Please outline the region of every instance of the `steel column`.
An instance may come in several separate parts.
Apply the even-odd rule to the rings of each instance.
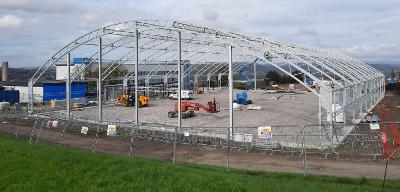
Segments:
[[[194,86],[196,89],[199,85],[198,84],[198,76],[196,73],[194,76]]]
[[[233,60],[232,54],[233,48],[232,46],[229,46],[229,123],[230,133],[230,137],[233,137],[233,72],[232,67],[233,63],[232,59]]]
[[[218,74],[218,85],[221,90],[222,87],[222,74]]]
[[[28,83],[28,98],[29,96],[28,103],[28,114],[31,115],[33,114],[33,105],[34,99],[33,88],[34,90],[33,86],[33,82],[31,79]]]
[[[232,63],[233,65],[232,59],[233,61],[232,51],[233,47],[231,46],[229,46],[229,56],[228,79],[229,83],[228,87],[229,91],[229,130],[227,136],[227,164],[226,166],[229,171],[230,165],[230,140],[233,139],[233,74]]]
[[[253,69],[254,83],[254,90],[257,90],[257,71],[256,62],[254,62],[253,65]]]
[[[208,86],[208,90],[210,90],[211,86],[211,76],[209,74],[205,77],[207,77]]]
[[[343,106],[347,105],[347,88],[344,88],[342,94],[343,95],[342,98],[342,106],[340,107],[345,107]],[[343,123],[346,124],[347,124],[347,110],[344,110],[342,114],[343,114]]]
[[[178,101],[178,125],[177,129],[180,130],[181,130],[182,124],[182,100],[181,96],[182,88],[181,86],[182,82],[182,76],[181,57],[181,33],[179,30],[177,35],[178,41],[178,56],[177,60],[178,60],[177,64],[178,80],[178,87],[177,91]],[[177,130],[175,130],[174,143],[173,159],[173,163],[177,162],[176,161],[176,146],[177,134]]]
[[[138,97],[138,76],[139,58],[139,33],[137,29],[135,31],[135,72],[134,70],[135,75],[134,79],[135,85],[135,125],[138,125],[139,123],[139,114]]]
[[[103,38],[99,37],[99,47],[98,64],[98,120],[100,123],[103,121],[103,117],[102,100],[102,39]]]
[[[178,100],[178,128],[181,129],[182,123],[182,114],[181,116],[182,110],[182,100],[181,96],[182,88],[182,68],[181,63],[182,59],[181,57],[182,53],[181,40],[181,33],[182,32],[178,31],[178,56],[177,60],[178,60],[177,64],[178,80],[178,88],[177,92]]]
[[[124,77],[123,81],[122,94],[128,94],[128,87],[129,81],[128,77]]]
[[[67,119],[70,120],[71,114],[71,81],[70,77],[71,73],[71,56],[70,51],[67,55],[67,69],[66,86],[66,107]]]

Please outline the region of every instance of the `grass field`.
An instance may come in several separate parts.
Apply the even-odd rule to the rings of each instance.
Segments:
[[[143,158],[133,158],[103,154],[93,154],[87,151],[65,148],[60,150],[57,146],[42,144],[29,145],[26,140],[17,140],[10,136],[0,134],[0,191],[38,191],[42,192],[47,191],[275,191],[284,192],[305,191],[309,192],[318,191],[380,191],[381,181],[377,180],[344,178],[323,176],[304,176],[297,174],[261,172],[234,170],[227,172],[224,168],[199,165],[178,164],[174,165],[167,162]],[[400,181],[391,181],[386,182],[386,191],[400,191]]]

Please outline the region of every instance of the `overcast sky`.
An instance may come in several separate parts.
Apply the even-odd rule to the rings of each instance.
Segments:
[[[167,20],[176,19],[234,31],[293,43],[338,50],[371,63],[393,63],[400,64],[400,0],[237,0],[129,0],[116,0],[112,1],[96,0],[0,0],[0,61],[9,61],[11,67],[20,67],[39,66],[66,44],[84,33],[108,24],[123,21],[139,19],[163,19]]]

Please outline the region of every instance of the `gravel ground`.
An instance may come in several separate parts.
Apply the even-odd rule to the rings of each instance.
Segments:
[[[242,111],[234,111],[234,127],[253,127],[273,125],[294,125],[301,126],[313,124],[318,124],[318,97],[308,92],[303,92],[294,94],[282,93],[267,94],[264,90],[248,91],[249,97],[255,105],[259,105],[263,107],[262,111],[252,110],[248,110],[244,107]],[[199,95],[195,94],[193,102],[198,102],[205,104],[215,98],[220,105],[221,109],[220,113],[210,114],[203,111],[199,111],[195,112],[195,117],[182,120],[183,126],[228,127],[229,125],[228,94],[227,90],[207,92]],[[157,123],[175,125],[177,124],[177,118],[167,118],[168,111],[172,110],[174,101],[167,99],[162,99],[152,98],[149,107],[139,108],[139,117],[141,122],[152,123]],[[113,106],[104,106],[103,112],[105,121],[127,121],[134,120],[134,107]],[[73,114],[79,116],[89,119],[95,120],[97,117],[97,108],[87,108],[80,111],[74,111]],[[234,90],[234,94],[240,90]]]

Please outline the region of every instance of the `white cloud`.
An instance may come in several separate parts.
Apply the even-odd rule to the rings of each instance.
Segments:
[[[38,12],[53,12],[51,13],[57,12],[64,13],[68,11],[71,11],[75,9],[79,11],[79,6],[75,6],[77,7],[73,9],[73,6],[69,1],[63,0],[1,0],[0,3],[0,9],[2,9],[10,11],[17,11]]]
[[[293,0],[222,0],[218,1],[212,0],[120,0],[110,1],[88,0],[84,1],[74,0],[0,0],[0,28],[19,28],[12,33],[7,30],[0,30],[0,50],[20,49],[14,52],[13,62],[19,65],[26,65],[18,57],[22,50],[29,50],[36,51],[30,63],[41,63],[54,52],[76,37],[107,24],[136,19],[179,20],[190,23],[279,40],[281,41],[331,49],[341,50],[351,55],[365,59],[364,61],[386,59],[396,60],[400,63],[399,53],[400,35],[400,8],[398,0],[351,0],[320,1],[310,0],[297,1]],[[43,57],[43,60],[37,60],[38,56]]]
[[[305,36],[314,37],[319,36],[319,34],[314,28],[306,27],[300,27],[296,33],[293,35]]]
[[[387,43],[389,44],[369,45],[359,45],[346,48],[343,48],[342,51],[347,54],[367,60],[374,61],[378,60],[396,62],[400,61],[400,44],[394,43]]]
[[[83,21],[83,22],[87,23],[85,22],[91,22],[95,21],[100,18],[100,14],[97,14],[93,12],[89,12],[91,13],[83,13],[81,16],[81,17]]]
[[[14,15],[5,15],[1,17],[0,18],[0,28],[11,29],[16,29],[20,27],[22,23],[22,19],[19,18]]]
[[[219,15],[215,10],[210,9],[206,9],[203,14],[204,18],[205,19],[209,21],[216,21],[218,19]]]

